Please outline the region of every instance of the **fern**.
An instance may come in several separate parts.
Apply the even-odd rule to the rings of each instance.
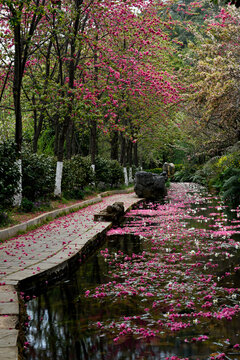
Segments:
[[[240,169],[236,168],[230,168],[232,169],[228,169],[228,173],[232,175],[227,179],[224,182],[221,193],[224,200],[230,201],[231,204],[238,204],[240,201]],[[225,176],[227,175],[226,171]]]

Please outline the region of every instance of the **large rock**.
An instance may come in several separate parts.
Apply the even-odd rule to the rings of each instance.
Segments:
[[[161,175],[156,174],[143,171],[140,171],[135,174],[135,178],[134,183],[135,184],[134,189],[135,193],[140,197],[142,197],[148,199],[156,199],[156,200],[167,194],[167,190],[165,184],[165,183],[167,179],[166,173],[162,173]]]
[[[166,161],[163,165],[163,171],[167,173],[168,176],[173,176],[175,171],[175,165],[172,163],[167,163]]]
[[[124,203],[122,202],[116,202],[112,205],[107,206],[107,208],[94,215],[94,221],[106,221],[115,222],[121,219],[121,218],[124,214]]]

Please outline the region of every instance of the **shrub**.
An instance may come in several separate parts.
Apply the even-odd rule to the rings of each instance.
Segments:
[[[109,184],[110,171],[109,164],[109,160],[106,159],[101,157],[97,157],[95,163],[95,180],[96,184],[99,184],[101,182],[105,184]]]
[[[109,160],[109,165],[110,177],[109,179],[111,187],[115,186],[119,184],[123,184],[124,182],[124,177],[123,170],[121,166],[117,160]]]
[[[64,163],[63,168],[62,189],[63,193],[66,198],[71,198],[82,199],[84,195],[84,187],[88,185],[89,183],[93,182],[93,172],[91,168],[91,162],[89,157],[83,157],[79,155],[76,155],[70,159],[72,160],[65,160]]]
[[[23,171],[23,177],[22,181],[23,185],[23,197],[29,200],[33,201],[44,198],[49,198],[53,194],[55,183],[55,176],[56,162],[54,158],[49,156],[43,155],[33,154],[25,150],[22,157]]]
[[[174,164],[175,168],[175,172],[180,171],[183,169],[184,165],[182,164]]]
[[[223,184],[220,190],[220,192],[224,200],[229,201],[232,205],[236,205],[239,204],[240,200],[240,168],[228,168],[223,175]]]
[[[221,190],[226,180],[230,178],[232,175],[232,169],[239,169],[240,165],[239,161],[240,155],[239,151],[234,153],[226,154],[220,157],[211,159],[212,160],[208,162],[209,165],[207,171],[208,169],[208,185],[210,188],[214,188],[218,191],[222,191]]]
[[[163,168],[152,168],[154,169],[149,169],[144,171],[149,172],[157,174],[161,174],[163,170],[161,169]]]
[[[19,169],[16,163],[17,157],[16,147],[13,141],[7,141],[0,144],[0,202],[1,206],[5,208],[12,205],[13,197],[16,191],[20,177]]]
[[[173,175],[173,180],[176,181],[186,182],[190,182],[194,181],[194,176],[197,170],[199,170],[199,167],[195,164],[191,163],[187,163],[187,164],[182,166],[181,170],[175,172],[174,177]]]
[[[26,198],[23,198],[22,201],[20,209],[24,212],[32,212],[34,209],[34,203],[30,200]]]
[[[0,208],[0,226],[2,226],[9,225],[11,221],[10,222],[10,218],[7,212]]]
[[[113,187],[115,185],[122,184],[124,181],[124,177],[123,170],[120,164],[115,160],[110,160],[99,157],[96,158],[95,177],[95,181],[97,186],[99,183],[103,183],[107,186]]]

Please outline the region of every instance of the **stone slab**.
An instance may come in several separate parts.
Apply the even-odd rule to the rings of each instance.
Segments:
[[[11,347],[15,347],[17,343],[18,331],[19,330],[14,329],[10,330],[2,329],[0,329],[0,353],[2,357],[2,348]]]
[[[15,346],[11,346],[13,347],[1,347],[0,350],[0,360],[17,360],[18,358],[18,348]]]
[[[57,266],[58,264],[58,262],[56,261],[54,262],[53,260],[52,262],[47,260],[38,265],[40,269],[40,271],[36,271],[40,273],[45,271],[48,270],[49,270]]]
[[[33,271],[27,269],[23,269],[23,271],[18,271],[10,274],[6,276],[4,280],[11,280],[20,281],[25,279],[34,275],[33,272]]]
[[[18,282],[17,280],[13,280],[7,279],[5,276],[2,280],[4,280],[4,281],[6,284],[7,285],[17,286]],[[1,281],[1,278],[0,280]]]
[[[0,315],[6,315],[8,314],[12,315],[14,314],[18,315],[19,313],[19,306],[18,302],[9,302],[7,303],[0,303]]]
[[[17,315],[13,316],[9,315],[10,316],[0,316],[0,329],[15,329],[18,322],[18,317]],[[1,353],[0,355],[0,360],[1,358]]]
[[[6,286],[0,286],[0,303],[7,302],[12,302],[12,300],[16,302],[18,301],[18,298],[17,293],[14,287],[9,285],[4,285]]]

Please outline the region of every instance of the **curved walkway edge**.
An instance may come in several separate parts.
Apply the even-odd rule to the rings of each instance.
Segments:
[[[20,231],[27,231],[28,228],[42,223],[51,219],[55,220],[23,235],[8,240],[0,245],[0,360],[19,360],[17,341],[21,330],[18,325],[19,321],[20,304],[19,295],[20,290],[31,286],[36,283],[41,286],[51,281],[56,281],[61,275],[70,271],[80,262],[85,258],[99,245],[108,229],[112,226],[112,222],[93,221],[94,213],[97,213],[116,201],[124,202],[125,213],[135,204],[142,200],[132,193],[132,188],[128,190],[105,192],[92,199],[84,201],[65,208],[56,210],[42,215],[25,223],[1,231],[0,234],[4,231],[7,238],[14,236]],[[62,217],[57,219],[55,218],[62,215]]]
[[[0,240],[5,240],[15,236],[20,233],[27,231],[30,228],[34,226],[40,225],[46,221],[49,221],[59,216],[62,216],[69,213],[69,212],[73,212],[88,206],[102,201],[102,198],[110,195],[131,193],[134,189],[132,188],[124,190],[113,190],[104,192],[91,199],[79,202],[73,205],[47,212],[36,217],[23,223],[0,230]]]

